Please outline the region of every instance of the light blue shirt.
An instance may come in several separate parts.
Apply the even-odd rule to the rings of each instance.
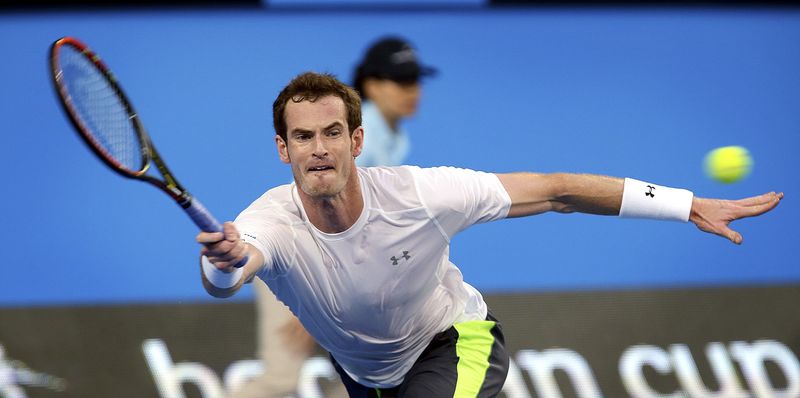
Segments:
[[[397,166],[403,164],[408,153],[410,145],[406,131],[401,126],[395,131],[389,126],[376,105],[366,100],[362,103],[362,125],[364,129],[364,144],[362,152],[356,159],[357,165],[362,167],[379,166]]]

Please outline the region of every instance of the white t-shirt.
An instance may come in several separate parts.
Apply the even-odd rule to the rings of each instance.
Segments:
[[[474,224],[503,218],[507,216],[512,201],[495,174],[445,167],[424,169],[410,166],[357,168],[364,198],[363,212],[353,226],[344,232],[333,234],[321,232],[308,221],[293,183],[269,190],[240,214],[235,222],[244,240],[263,252],[266,262],[258,274],[281,301],[286,304],[320,345],[331,353],[346,372],[356,381],[368,387],[389,388],[400,384],[404,376],[434,336],[458,322],[485,319],[487,312],[485,303],[479,292],[463,281],[461,273],[449,260],[449,241],[456,233]]]

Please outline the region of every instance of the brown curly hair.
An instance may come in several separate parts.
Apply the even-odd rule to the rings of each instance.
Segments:
[[[304,101],[314,102],[321,97],[332,95],[342,99],[346,108],[348,128],[351,135],[356,128],[362,124],[361,107],[361,99],[356,91],[340,81],[334,75],[325,73],[305,72],[294,78],[280,93],[273,104],[273,121],[275,132],[285,141],[287,137],[287,127],[285,117],[285,110],[289,100],[298,103]]]

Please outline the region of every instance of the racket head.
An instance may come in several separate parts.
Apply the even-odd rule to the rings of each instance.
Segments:
[[[76,130],[84,141],[101,160],[114,170],[126,177],[135,178],[143,178],[149,167],[152,155],[151,144],[136,112],[110,70],[100,57],[79,40],[72,37],[65,37],[53,42],[50,52],[50,64],[54,85],[62,106]]]

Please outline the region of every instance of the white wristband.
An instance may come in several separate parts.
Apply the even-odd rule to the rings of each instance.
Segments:
[[[661,186],[629,178],[626,178],[624,182],[623,196],[619,216],[629,218],[644,218],[687,222],[690,215],[693,197],[693,192],[683,189],[678,189]]]
[[[237,268],[233,271],[229,273],[224,272],[220,270],[209,261],[207,257],[203,255],[201,258],[202,269],[203,273],[209,282],[214,286],[218,288],[225,289],[235,286],[241,278],[243,273],[242,268]]]

